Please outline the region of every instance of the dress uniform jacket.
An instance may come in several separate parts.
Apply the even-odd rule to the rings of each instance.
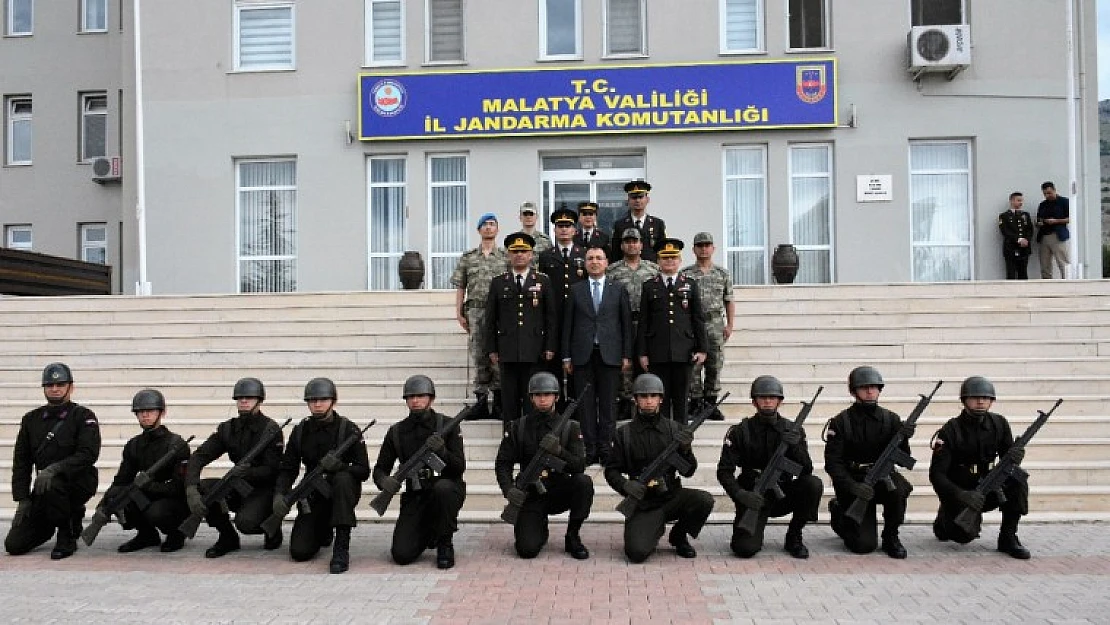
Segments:
[[[1021,255],[1027,255],[1031,253],[1034,230],[1034,226],[1029,213],[1023,210],[1007,210],[999,214],[998,221],[998,226],[1003,238],[1003,254],[1008,256],[1012,254]],[[1020,238],[1026,239],[1030,244],[1023,248],[1017,243]]]
[[[648,356],[652,363],[689,363],[693,353],[706,351],[708,346],[706,322],[696,281],[680,275],[675,277],[673,289],[669,290],[665,280],[661,274],[645,282],[642,287],[636,342],[636,352],[638,356]]]
[[[610,235],[604,231],[597,228],[592,228],[589,239],[584,236],[584,232],[580,229],[575,235],[573,241],[575,245],[584,249],[596,248],[600,248],[605,251],[607,256],[611,253],[611,244]]]
[[[556,298],[557,314],[561,314],[564,304],[570,293],[570,286],[586,278],[587,274],[585,267],[585,248],[573,243],[568,254],[569,261],[564,261],[561,247],[556,243],[554,247],[539,255],[539,271],[545,274],[551,281]]]
[[[646,260],[657,262],[657,255],[654,249],[655,244],[667,237],[665,222],[661,219],[649,214],[644,216],[640,229],[643,246],[641,257]],[[635,220],[629,212],[615,222],[613,228],[613,233],[623,233],[626,229],[635,227]],[[622,239],[614,234],[611,241],[609,260],[621,259],[623,255],[621,248]]]
[[[531,270],[527,273],[522,289],[517,286],[514,273],[507,272],[492,279],[486,306],[484,338],[486,353],[498,353],[500,362],[523,363],[538,363],[543,351],[556,352],[558,343],[557,302],[551,283],[547,276]]]

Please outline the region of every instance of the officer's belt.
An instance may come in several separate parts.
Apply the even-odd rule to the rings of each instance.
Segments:
[[[847,464],[850,471],[865,471],[870,469],[875,463],[861,463],[851,462]]]
[[[979,463],[966,464],[957,463],[955,466],[960,469],[971,475],[979,475]],[[987,465],[985,472],[988,472],[994,468],[995,464],[996,463],[992,462]]]

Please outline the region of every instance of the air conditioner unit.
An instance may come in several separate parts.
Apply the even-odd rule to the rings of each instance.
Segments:
[[[122,161],[120,156],[112,156],[110,157],[99,157],[92,160],[92,180],[97,183],[102,184],[121,181],[122,171]]]
[[[918,26],[913,27],[908,36],[908,53],[909,59],[908,68],[916,81],[923,73],[934,72],[947,73],[949,81],[971,63],[970,27],[965,24]]]

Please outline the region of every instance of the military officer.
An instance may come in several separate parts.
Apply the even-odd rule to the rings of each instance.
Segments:
[[[629,299],[632,311],[632,331],[635,338],[638,325],[642,286],[645,282],[659,273],[659,267],[656,263],[642,259],[642,243],[640,230],[627,227],[621,235],[620,244],[623,256],[616,262],[610,265],[606,273],[608,278],[619,284],[623,284],[629,293]],[[619,393],[618,420],[631,418],[633,411],[632,395],[631,391],[633,379],[643,372],[638,359],[634,357],[632,371],[622,371],[621,387]]]
[[[995,492],[985,495],[975,491],[980,479],[988,473],[995,462],[1008,455],[1016,464],[1020,464],[1025,454],[1024,447],[1015,444],[1009,423],[1004,416],[989,411],[996,398],[994,385],[983,376],[971,376],[962,383],[960,393],[963,409],[960,415],[948,421],[934,436],[932,460],[930,466],[930,481],[941,503],[933,527],[934,534],[941,541],[952,540],[963,545],[978,537],[984,511],[1001,509],[1002,521],[997,543],[997,550],[1018,559],[1030,559],[1030,553],[1018,539],[1017,530],[1021,517],[1028,513],[1028,485],[1010,477],[1003,484],[1004,503]],[[955,519],[967,507],[976,513],[974,532],[968,532],[955,523]]]
[[[654,262],[656,258],[656,245],[667,236],[665,222],[657,216],[647,214],[646,210],[650,201],[649,194],[653,186],[641,179],[628,182],[624,187],[627,197],[629,212],[615,222],[613,229],[614,233],[623,232],[628,228],[635,228],[640,231],[643,244],[643,258]],[[621,243],[614,238],[612,242],[610,256],[614,258],[620,258],[622,254]]]
[[[554,247],[539,255],[539,270],[550,278],[555,291],[557,309],[561,311],[572,285],[584,279],[586,275],[585,260],[585,248],[576,244],[574,240],[577,215],[573,210],[563,208],[552,213],[551,221],[555,229],[555,238]]]
[[[535,242],[534,248],[533,267],[535,267],[538,260],[539,255],[553,247],[551,239],[541,230],[537,229],[538,213],[534,202],[527,201],[522,203],[519,209],[519,214],[521,225],[520,231],[532,237]]]
[[[693,240],[696,262],[682,269],[681,274],[697,281],[706,320],[706,331],[708,342],[706,362],[694,365],[690,390],[690,412],[696,411],[703,404],[716,405],[720,389],[720,375],[724,365],[724,346],[733,332],[735,311],[731,276],[727,270],[712,261],[715,250],[712,233],[700,231]],[[723,415],[715,409],[709,418],[713,420],[723,420]]]
[[[1003,239],[1002,253],[1004,257],[1006,269],[1006,279],[1028,279],[1027,267],[1032,248],[1031,243],[1034,232],[1033,222],[1028,212],[1022,210],[1023,200],[1023,194],[1019,192],[1012,192],[1009,197],[1009,208],[998,215],[998,226]]]
[[[667,238],[657,244],[660,273],[642,285],[640,315],[637,328],[636,349],[641,367],[662,379],[667,391],[661,410],[662,414],[681,423],[686,423],[691,367],[705,361],[707,345],[706,326],[699,288],[696,281],[678,273],[684,243],[677,239]]]
[[[597,226],[597,215],[598,205],[594,202],[585,201],[578,204],[578,228],[574,238],[574,243],[584,249],[596,247],[602,248],[608,256],[611,252],[610,235]]]

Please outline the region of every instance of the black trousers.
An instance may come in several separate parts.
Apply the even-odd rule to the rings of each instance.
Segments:
[[[290,537],[290,555],[294,561],[305,561],[314,557],[322,546],[331,542],[334,527],[341,526],[353,527],[357,525],[354,510],[361,496],[361,483],[356,480],[346,471],[331,474],[330,484],[332,491],[332,498],[325,498],[316,493],[308,497],[310,512],[297,515]]]
[[[583,389],[589,384],[577,411],[582,431],[587,459],[595,455],[606,458],[610,455],[615,429],[614,412],[620,373],[620,367],[607,365],[602,361],[600,350],[595,347],[588,363],[574,368],[575,389]]]
[[[986,496],[984,511],[999,509],[1003,516],[1003,527],[1010,525],[1009,529],[1015,532],[1020,517],[1028,513],[1028,485],[1013,479],[1007,479],[1003,484],[1003,493],[1007,501],[1000,504],[997,493],[991,493]],[[936,523],[949,539],[961,544],[966,544],[980,536],[983,513],[976,514],[972,532],[968,532],[955,523],[955,518],[963,511],[964,506],[954,499],[941,498]]]
[[[743,558],[750,558],[760,551],[763,545],[766,525],[770,517],[780,517],[793,512],[791,527],[799,530],[808,522],[817,520],[818,509],[823,490],[822,480],[814,475],[809,475],[792,480],[781,487],[785,496],[781,499],[774,499],[770,493],[766,493],[767,502],[761,510],[758,519],[755,532],[750,534],[735,527],[735,522],[730,546],[736,555]],[[737,503],[737,521],[748,509]]]
[[[1028,280],[1028,275],[1027,270],[1030,254],[1016,254],[1011,251],[1004,251],[1004,257],[1006,269],[1006,279],[1013,279]]]
[[[158,530],[165,534],[177,531],[182,522],[188,517],[189,513],[187,504],[183,496],[171,497],[151,498],[151,504],[147,509],[142,511],[133,503],[124,508],[124,516],[128,522],[121,526],[125,529],[135,529],[142,533],[148,533]]]
[[[30,514],[20,525],[11,527],[5,539],[5,550],[12,555],[18,555],[26,553],[43,544],[51,538],[57,528],[68,527],[74,537],[80,532],[79,528],[85,512],[85,505],[95,493],[97,484],[97,469],[89,468],[72,477],[64,474],[56,476],[51,489],[39,495],[31,495],[32,504]]]
[[[519,513],[514,529],[516,552],[523,558],[534,558],[543,548],[549,538],[548,515],[569,511],[569,520],[584,520],[589,516],[594,496],[594,487],[591,478],[584,474],[567,475],[557,474],[544,483],[547,492],[544,496],[531,491]]]
[[[271,514],[274,488],[271,486],[263,488],[256,487],[245,497],[233,490],[225,500],[229,510],[236,512],[234,520],[234,527],[242,534],[261,534],[263,531],[260,526]],[[206,520],[211,527],[217,527],[231,521],[228,516],[218,504],[209,507]],[[201,493],[206,493],[218,483],[220,479],[212,478],[200,480],[199,487]]]
[[[900,473],[892,472],[891,477],[896,488],[890,489],[881,481],[874,486],[874,497],[868,504],[863,516],[862,522],[857,524],[842,514],[855,498],[850,493],[834,487],[838,505],[832,521],[833,529],[843,540],[850,551],[861,554],[871,553],[878,547],[879,543],[876,514],[876,505],[883,505],[884,535],[897,533],[904,521],[908,498],[913,487]],[[862,480],[864,475],[859,475],[857,479]]]
[[[501,376],[502,410],[502,420],[507,421],[512,421],[520,418],[530,408],[525,404],[528,397],[527,390],[527,384],[532,374],[540,370],[543,365],[529,362],[503,362],[499,364]]]
[[[647,559],[654,551],[665,530],[666,522],[676,521],[675,529],[680,530],[696,538],[700,532],[713,508],[714,500],[711,494],[701,490],[681,487],[676,494],[660,506],[646,509],[638,509],[624,523],[624,547],[627,558],[634,563],[640,563]]]
[[[688,362],[663,362],[649,361],[649,372],[658,376],[663,382],[665,392],[660,409],[662,415],[666,418],[670,418],[685,425],[687,418],[688,397],[692,371],[692,364]]]
[[[400,512],[394,528],[390,555],[397,564],[405,565],[415,561],[425,549],[435,546],[442,539],[449,540],[457,528],[458,515],[466,496],[465,482],[447,479],[438,479],[430,488],[402,493]]]

